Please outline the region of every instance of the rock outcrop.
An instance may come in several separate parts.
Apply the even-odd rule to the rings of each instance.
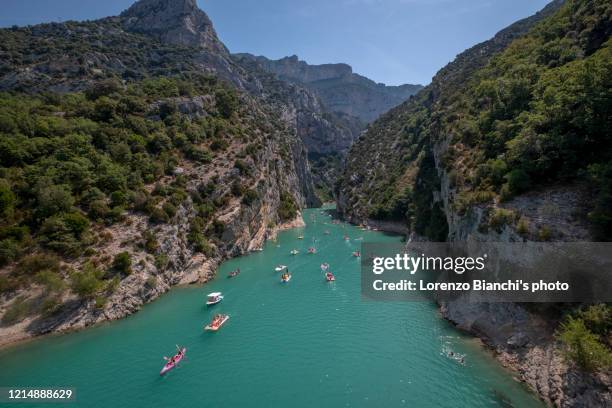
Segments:
[[[195,0],[139,0],[120,15],[123,19],[122,23],[126,30],[141,33],[158,38],[163,44],[185,46],[205,49],[213,53],[224,55],[228,54],[227,49],[218,38],[211,21],[208,17],[197,5]]]
[[[254,78],[259,86],[255,91],[265,98],[282,102],[286,106],[284,110],[286,118],[292,122],[307,150],[310,167],[319,198],[330,199],[334,184],[339,174],[343,164],[343,160],[351,145],[361,132],[363,125],[359,119],[348,115],[329,111],[323,104],[316,92],[301,84],[286,81],[266,71],[259,61],[243,54],[233,56],[234,60]]]

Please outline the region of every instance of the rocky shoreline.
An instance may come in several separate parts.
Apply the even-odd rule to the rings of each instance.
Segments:
[[[549,323],[540,317],[529,312],[522,305],[511,303],[479,304],[468,304],[461,302],[461,306],[444,303],[439,304],[441,315],[461,330],[480,339],[483,345],[493,351],[495,358],[505,367],[517,374],[517,379],[525,383],[549,406],[562,407],[602,407],[612,405],[612,379],[609,373],[600,372],[592,374],[584,372],[566,363],[554,337],[554,330]]]
[[[513,303],[471,303],[459,300],[453,303],[438,303],[440,315],[455,326],[459,330],[478,339],[482,346],[490,350],[502,366],[509,369],[516,375],[516,379],[524,383],[548,406],[561,407],[595,407],[612,406],[612,374],[601,372],[592,374],[584,372],[566,363],[554,335],[553,324],[525,309],[522,305]],[[405,233],[398,223],[376,221],[351,217],[345,220],[355,225],[365,225],[376,228],[380,231],[392,233]],[[407,239],[425,240],[425,238],[410,234]]]
[[[263,234],[256,233],[245,246],[247,250],[234,255],[230,254],[223,258],[219,257],[207,259],[200,254],[194,254],[184,270],[172,277],[168,277],[169,283],[161,280],[156,287],[145,290],[147,283],[142,275],[135,274],[131,277],[132,281],[122,284],[109,300],[109,305],[102,310],[95,308],[92,301],[83,303],[76,300],[67,300],[67,308],[60,314],[42,322],[38,316],[29,317],[18,323],[10,326],[0,327],[0,349],[23,343],[48,334],[60,334],[72,332],[88,328],[99,323],[122,319],[140,310],[144,305],[153,301],[176,286],[180,286],[198,284],[202,285],[215,278],[218,267],[222,262],[235,256],[243,255],[251,250],[261,247],[266,240],[275,239],[279,232],[290,229],[305,226],[302,215],[299,211],[294,219],[270,228],[263,228]]]

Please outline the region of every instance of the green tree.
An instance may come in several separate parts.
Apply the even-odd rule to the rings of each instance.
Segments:
[[[579,318],[569,317],[562,325],[557,335],[563,344],[566,356],[584,370],[591,371],[595,371],[601,368],[606,368],[612,366],[612,353],[603,345],[595,334],[588,330],[583,320]]]
[[[86,263],[80,272],[74,271],[71,275],[71,286],[74,293],[83,298],[93,299],[104,287],[103,276],[104,276],[104,272],[94,267],[91,263]]]
[[[225,118],[230,118],[237,109],[239,104],[239,100],[237,95],[235,91],[228,89],[220,89],[215,93],[217,108],[220,114]]]
[[[115,255],[113,262],[112,267],[116,272],[126,275],[130,275],[132,271],[131,266],[132,263],[130,254],[127,252],[122,252]]]

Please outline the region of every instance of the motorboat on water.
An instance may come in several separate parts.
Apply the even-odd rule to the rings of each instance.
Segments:
[[[329,269],[329,265],[328,263],[324,263],[320,265],[322,271],[327,271]]]
[[[303,235],[296,237],[301,240],[305,238],[304,237]]]
[[[345,241],[349,241],[350,240],[349,236],[345,235],[344,234],[343,238]]]
[[[232,278],[238,276],[240,274],[240,270],[239,268],[233,271],[228,274],[228,278]]]
[[[360,251],[354,251],[352,254],[353,257],[360,257],[361,255]]]
[[[221,292],[214,292],[207,295],[207,303],[206,301],[207,306],[211,306],[221,302],[224,298]]]
[[[279,264],[275,269],[275,271],[280,272],[288,268],[287,267],[286,265]]]
[[[330,235],[330,231],[329,230],[325,230],[324,233],[326,235]]]
[[[291,280],[292,276],[291,273],[284,273],[281,277],[281,283],[287,283]]]
[[[292,249],[294,250],[290,251],[290,254],[292,255],[296,255],[300,252],[296,249]]]
[[[160,372],[160,375],[163,375],[177,366],[180,361],[184,358],[186,352],[186,348],[177,346],[177,348],[178,352],[171,358],[163,357],[166,361],[166,363],[163,367]]]
[[[335,281],[335,276],[330,272],[326,272],[326,281],[329,282]]]
[[[219,314],[214,316],[212,321],[206,326],[205,325],[204,330],[209,331],[216,331],[220,329],[227,321],[231,317],[228,315],[223,315]]]
[[[316,253],[316,249],[314,247],[310,247],[309,249],[308,247],[308,253],[310,254],[314,254]]]

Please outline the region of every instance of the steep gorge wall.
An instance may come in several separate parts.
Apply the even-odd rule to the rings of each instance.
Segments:
[[[238,54],[239,58],[257,61],[265,71],[275,74],[280,78],[289,82],[302,85],[311,90],[320,97],[327,110],[358,118],[363,124],[368,123],[378,118],[383,113],[400,104],[419,91],[423,87],[420,85],[406,84],[398,86],[391,86],[375,82],[363,76],[353,73],[352,67],[346,64],[330,64],[312,65],[300,60],[295,55],[277,60],[271,60],[262,56],[255,56],[248,54]]]
[[[468,139],[479,130],[459,127],[463,104],[461,93],[466,91],[472,77],[514,41],[523,37],[537,24],[556,14],[562,6],[563,1],[556,1],[534,16],[518,22],[497,34],[493,39],[467,50],[435,76],[431,84],[409,101],[392,110],[373,123],[350,151],[338,195],[338,210],[349,220],[356,223],[371,223],[373,218],[406,225],[412,239],[466,240],[508,242],[539,238],[545,230],[547,240],[593,240],[591,229],[583,215],[592,198],[592,193],[583,182],[548,183],[501,201],[485,195],[469,195],[461,188],[470,181],[470,163],[479,153],[470,150],[462,140]],[[556,406],[608,406],[612,401],[609,373],[587,374],[566,361],[553,334],[558,324],[559,316],[543,307],[528,307],[522,304],[504,303],[495,304],[475,303],[460,298],[440,305],[443,316],[461,328],[481,338],[493,349],[502,363],[516,370],[522,379],[535,390],[543,400]],[[572,11],[592,13],[593,7],[605,7],[602,2],[574,2]],[[520,225],[511,221],[494,224],[493,217],[520,213]],[[573,20],[567,7],[559,19],[567,24]],[[607,35],[599,35],[594,42],[605,41]],[[459,122],[455,129],[446,124]],[[605,12],[598,17],[606,21]]]
[[[90,22],[41,25],[0,31],[5,47],[1,49],[3,64],[0,73],[0,89],[24,93],[24,97],[50,91],[65,93],[80,92],[107,83],[109,78],[123,81],[116,92],[126,92],[133,85],[146,87],[148,78],[180,78],[186,86],[203,74],[229,85],[238,97],[236,112],[223,114],[219,103],[228,92],[194,95],[186,91],[184,95],[159,99],[145,109],[155,113],[142,118],[152,122],[163,122],[160,110],[171,109],[177,123],[196,123],[203,118],[210,124],[223,123],[221,130],[209,130],[226,145],[215,150],[209,142],[200,148],[211,153],[210,161],[200,162],[180,153],[174,171],[143,187],[149,191],[171,187],[179,181],[188,194],[167,222],[154,222],[142,212],[130,209],[122,214],[122,220],[109,225],[94,223],[93,232],[97,239],[84,255],[62,260],[63,279],[69,281],[69,270],[79,270],[92,260],[100,268],[108,268],[115,254],[129,252],[131,260],[131,273],[121,278],[116,287],[104,295],[104,299],[82,298],[67,289],[57,300],[60,304],[53,313],[30,315],[0,327],[0,345],[47,333],[81,328],[101,321],[121,318],[136,311],[175,285],[206,281],[214,277],[219,262],[261,247],[264,241],[290,221],[287,214],[300,218],[298,209],[318,204],[302,132],[301,108],[279,97],[256,77],[231,59],[226,49],[216,36],[211,22],[193,1],[141,0],[120,16]],[[45,299],[44,286],[31,281],[28,285],[0,294],[0,315],[4,316],[20,302],[35,305]],[[202,211],[200,199],[205,193],[207,202],[214,202],[214,213],[206,215],[212,220],[196,232],[206,235],[208,248],[198,250],[190,237],[195,227],[193,223]],[[16,266],[12,263],[0,269],[0,278],[11,276]],[[155,248],[148,248],[151,234],[155,237]],[[54,40],[56,47],[45,46],[50,39]]]

